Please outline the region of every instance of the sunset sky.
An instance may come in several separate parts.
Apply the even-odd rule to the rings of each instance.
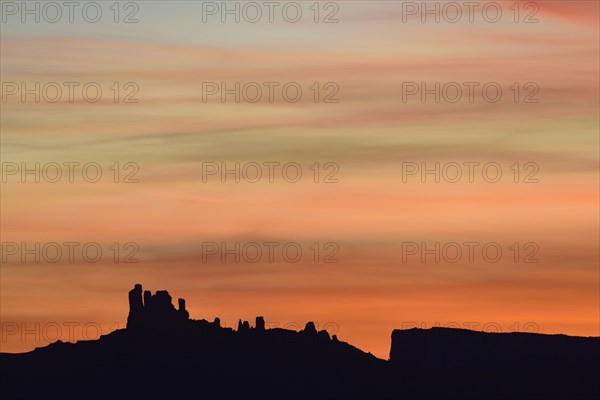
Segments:
[[[315,23],[309,2],[301,2],[304,18],[291,24],[275,12],[275,22],[221,22],[218,15],[203,20],[202,1],[140,1],[135,24],[114,23],[106,2],[103,19],[92,25],[76,14],[76,22],[25,22],[3,10],[0,59],[2,87],[1,148],[3,174],[9,166],[72,162],[100,164],[104,178],[88,184],[76,168],[75,182],[21,182],[21,174],[3,176],[1,195],[2,264],[0,269],[2,352],[23,352],[46,344],[51,333],[22,335],[22,328],[76,322],[75,339],[82,339],[87,322],[100,325],[104,334],[126,323],[128,291],[138,282],[151,291],[167,289],[175,299],[185,297],[192,319],[218,317],[229,326],[262,314],[269,325],[302,327],[309,319],[363,350],[387,359],[393,328],[455,324],[500,327],[502,331],[522,330],[588,336],[599,336],[599,6],[597,1],[543,1],[531,2],[501,1],[503,16],[496,24],[482,18],[483,0],[470,23],[466,14],[455,23],[406,15],[402,1],[337,1],[338,9],[321,9],[320,19],[334,10],[337,23]],[[275,175],[274,182],[221,182],[218,174],[203,182],[203,163],[298,163],[304,176],[295,184]],[[203,242],[228,243],[298,243],[306,255],[296,264],[282,259],[235,263],[233,257],[203,259]],[[203,102],[203,82],[223,82],[230,88],[252,82],[296,83],[304,90],[300,102],[285,102],[277,88],[274,101],[238,102],[216,95]],[[8,241],[28,245],[71,242],[97,242],[108,255],[93,264],[76,253],[76,261],[39,262],[6,253]],[[455,183],[412,175],[403,180],[406,166],[473,162],[500,165],[503,178],[494,184],[485,180],[478,166],[472,183],[465,176]],[[85,102],[78,88],[71,103],[64,92],[58,102],[34,101],[34,96],[7,95],[7,81],[32,88],[52,82],[97,83],[104,91],[98,103]],[[407,243],[443,244],[480,242],[473,263],[464,256],[457,262],[435,262],[434,256],[402,258]],[[403,100],[407,81],[427,85],[478,82],[472,102],[466,93],[456,103],[415,95]],[[485,260],[480,249],[487,243],[497,243],[504,255],[496,263]],[[502,87],[502,97],[494,104],[483,97],[481,87],[491,82]],[[315,102],[310,88],[316,81],[324,97],[336,86],[335,103]],[[122,263],[129,241],[138,244],[137,263]],[[326,243],[337,244],[336,263],[324,263]],[[130,170],[126,165],[135,162],[137,183],[121,182]],[[134,104],[121,101],[133,86],[138,88]],[[109,249],[115,241],[122,249],[116,264]],[[316,241],[321,249],[317,263],[309,250]],[[337,165],[336,183],[322,182]],[[113,182],[113,164],[120,163],[119,183]],[[315,184],[311,166],[319,162],[320,178]],[[116,82],[120,88],[118,104],[110,87]],[[534,264],[522,261],[535,248]],[[515,24],[515,2],[521,11]],[[531,171],[536,182],[524,182]],[[520,171],[515,183],[514,164]]]

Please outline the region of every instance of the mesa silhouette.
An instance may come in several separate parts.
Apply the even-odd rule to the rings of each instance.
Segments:
[[[389,361],[379,359],[329,335],[309,321],[300,332],[277,328],[266,329],[263,317],[257,316],[253,327],[248,321],[239,321],[237,329],[222,327],[218,318],[213,321],[190,319],[182,298],[175,309],[168,291],[142,292],[142,286],[138,284],[129,293],[129,312],[126,329],[117,330],[96,340],[73,343],[56,342],[28,353],[16,354],[0,353],[0,392],[5,399],[61,398],[66,399],[328,399],[600,399],[600,390],[596,380],[600,373],[600,337],[589,338],[525,333],[486,333],[467,330],[442,328],[393,330]]]

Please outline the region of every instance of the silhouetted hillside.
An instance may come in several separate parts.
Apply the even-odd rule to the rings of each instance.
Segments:
[[[599,339],[527,334],[489,334],[464,330],[442,329],[393,331],[391,361],[381,360],[333,337],[325,331],[317,331],[310,321],[302,332],[279,329],[265,329],[263,317],[257,317],[254,328],[247,321],[240,321],[237,330],[221,327],[219,321],[190,320],[182,298],[177,309],[173,306],[170,295],[165,291],[143,293],[139,284],[129,294],[130,310],[127,329],[116,331],[97,340],[72,343],[58,342],[28,353],[0,355],[2,399],[197,399],[208,398],[231,399],[463,399],[503,399],[596,398],[599,392],[597,383]]]
[[[513,332],[509,333],[487,333],[462,329],[432,328],[426,330],[420,329],[396,330],[392,331],[392,344],[390,354],[390,365],[411,384],[411,390],[435,398],[446,398],[450,394],[457,398],[511,399],[517,398],[530,399],[584,399],[599,398],[600,386],[597,382],[600,375],[600,337],[588,338]],[[436,384],[430,385],[433,376]]]

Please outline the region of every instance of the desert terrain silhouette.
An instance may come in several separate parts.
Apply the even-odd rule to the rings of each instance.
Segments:
[[[316,328],[314,322],[307,322],[304,330],[266,329],[263,316],[257,316],[253,325],[240,319],[237,329],[223,327],[218,317],[213,321],[190,319],[184,299],[179,299],[176,309],[169,292],[162,290],[153,294],[138,284],[129,292],[129,312],[126,329],[116,330],[95,340],[66,343],[59,341],[27,353],[17,354],[0,353],[2,398],[17,399],[48,398],[75,399],[181,399],[195,398],[273,399],[591,399],[600,397],[597,379],[600,374],[600,338],[526,333],[487,333],[462,329],[443,328],[394,330],[391,335],[390,358],[382,360]]]

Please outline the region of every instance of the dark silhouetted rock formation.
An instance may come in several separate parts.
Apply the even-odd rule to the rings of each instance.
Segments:
[[[185,303],[185,299],[179,298],[178,301],[178,313],[180,314],[180,318],[187,320],[189,319],[189,313],[186,309]]]
[[[305,325],[303,332],[307,334],[316,334],[317,332],[314,322],[310,321]]]
[[[241,333],[249,332],[250,330],[250,326],[248,321],[242,321],[241,318],[238,322],[238,324],[237,331]]]
[[[265,322],[263,317],[261,316],[257,316],[256,318],[255,325],[255,329],[258,331],[264,331],[265,329]]]
[[[99,400],[141,399],[148,400],[212,398],[305,400],[309,398],[330,400],[441,399],[527,399],[600,399],[598,383],[600,339],[518,333],[496,334],[446,328],[394,330],[389,361],[381,360],[333,337],[310,322],[299,332],[276,328],[266,329],[263,316],[257,317],[254,329],[245,321],[239,320],[237,330],[221,326],[220,320],[190,320],[182,298],[176,310],[167,291],[143,292],[140,284],[129,292],[129,311],[127,329],[117,330],[94,341],[82,341],[74,344],[59,342],[22,354],[0,354],[0,391],[4,399],[28,399],[49,398]]]
[[[140,322],[144,309],[143,310],[142,293],[142,284],[136,284],[133,289],[129,293],[129,313],[127,321],[127,326],[134,326]]]
[[[185,307],[185,300],[180,298],[178,302],[179,309],[175,309],[172,303],[172,298],[167,291],[157,291],[154,295],[149,291],[144,291],[142,300],[142,285],[136,284],[134,288],[129,293],[129,302],[130,308],[127,323],[127,328],[132,330],[149,329],[162,329],[166,326],[171,326],[184,323],[189,320],[189,314]]]
[[[590,384],[600,372],[600,338],[571,337],[564,335],[548,335],[518,332],[506,333],[489,333],[462,329],[440,328],[422,329],[393,330],[390,354],[390,366],[412,383],[415,392],[419,392],[427,398],[447,398],[447,394],[465,392],[472,396],[490,397],[484,395],[493,389],[493,398],[529,398],[533,399],[566,398],[591,399],[590,393],[600,394],[600,389],[594,389]],[[437,385],[429,385],[430,377],[436,377]]]

